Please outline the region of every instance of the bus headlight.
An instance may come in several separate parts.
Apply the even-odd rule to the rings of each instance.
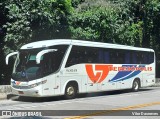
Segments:
[[[40,84],[44,84],[48,81],[46,80],[33,84],[29,85],[29,88],[33,88],[40,85]]]
[[[30,87],[28,88],[33,88],[39,85],[33,84],[28,86]]]

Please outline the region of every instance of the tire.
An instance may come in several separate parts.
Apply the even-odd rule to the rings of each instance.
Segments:
[[[132,91],[135,92],[139,91],[140,85],[140,81],[138,80],[134,80],[133,84],[132,85]]]
[[[77,93],[77,87],[74,83],[70,83],[66,86],[65,91],[65,99],[74,99],[76,97]]]

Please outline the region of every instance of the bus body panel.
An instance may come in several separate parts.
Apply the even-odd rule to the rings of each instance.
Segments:
[[[85,74],[85,70],[81,70],[84,69],[84,64],[78,64],[70,67],[68,67],[63,70],[63,74],[61,76],[61,85],[63,86],[62,89],[62,93],[64,94],[66,86],[69,82],[74,81],[78,83],[78,86],[79,90],[78,88],[79,93],[86,92],[86,86],[87,82],[86,78],[87,76]]]
[[[144,48],[140,48],[122,45],[113,44],[105,43],[100,43],[87,41],[69,40],[52,40],[48,41],[41,41],[28,44],[21,47],[24,50],[44,47],[48,47],[56,45],[69,45],[68,49],[67,49],[60,66],[59,70],[55,72],[41,78],[26,82],[25,86],[23,81],[16,81],[13,79],[11,80],[11,84],[13,91],[13,93],[19,95],[23,96],[40,97],[55,96],[60,95],[64,95],[67,84],[74,81],[78,84],[78,93],[85,93],[105,91],[116,90],[127,89],[131,89],[134,81],[136,79],[140,80],[141,87],[145,87],[149,86],[154,85],[155,81],[155,58],[153,63],[147,64],[136,64],[132,63],[132,64],[127,63],[123,64],[105,63],[93,63],[89,61],[87,62],[83,62],[72,64],[77,60],[81,59],[81,55],[78,54],[79,52],[73,56],[73,60],[69,60],[71,54],[75,47],[82,47],[81,49],[87,48],[88,49],[93,49],[98,48],[105,49],[110,52],[115,49],[118,51],[123,50],[123,51],[128,50],[135,52],[148,52],[154,53],[153,49]],[[21,88],[18,88],[12,85],[17,85]],[[106,59],[110,55],[106,55]],[[35,83],[37,86],[33,87]],[[102,53],[99,50],[98,53]],[[118,57],[117,61],[120,60]],[[132,61],[134,58],[132,56]],[[32,88],[29,86],[33,86]],[[13,66],[16,67],[16,65]],[[154,56],[155,57],[155,53]]]

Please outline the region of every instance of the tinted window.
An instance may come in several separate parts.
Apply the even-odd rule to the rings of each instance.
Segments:
[[[125,51],[123,50],[111,49],[109,50],[110,52],[109,51],[110,63],[112,64],[121,64],[125,63]]]
[[[64,45],[59,45],[57,46],[49,47],[49,49],[57,49],[57,51],[44,54],[41,58],[41,60],[40,64],[37,64],[36,61],[36,55],[41,51],[47,49],[45,48],[37,49],[21,50],[19,51],[20,53],[18,57],[17,58],[15,66],[15,70],[13,72],[12,78],[15,80],[19,81],[22,80],[27,80],[25,81],[33,80],[39,78],[40,78],[56,71],[59,69],[65,53],[67,49],[68,46]],[[23,75],[22,76],[22,71],[25,74]]]
[[[142,56],[143,62],[143,64],[148,64],[149,62],[149,53],[147,52],[143,52]]]
[[[89,47],[79,46],[73,46],[67,61],[66,66],[67,67],[77,64],[84,63],[102,63],[103,59],[103,51],[102,51],[98,48]]]
[[[46,58],[46,61],[45,61],[48,65],[48,70],[49,72],[53,72],[57,71],[60,67],[62,61],[68,47],[68,45],[59,45],[51,47],[51,49],[57,49],[57,51],[55,52],[48,53],[47,52],[46,57],[45,56],[43,57]]]
[[[149,64],[154,62],[154,53],[141,51],[132,51],[131,64]]]
[[[66,66],[67,67],[77,64],[84,63],[96,63],[113,64],[148,64],[153,62],[154,60],[154,53],[147,52],[141,51],[125,50],[106,48],[99,48],[91,47],[77,46],[73,46],[68,59]]]
[[[130,64],[131,62],[131,52],[129,51],[125,51],[125,64]]]
[[[109,64],[110,62],[109,51],[105,49],[103,49],[104,53],[103,55],[104,59],[103,63]]]
[[[154,54],[155,53],[151,52],[149,54],[148,62],[149,64],[154,62]]]

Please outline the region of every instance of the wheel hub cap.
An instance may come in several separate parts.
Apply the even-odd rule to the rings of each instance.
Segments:
[[[134,89],[136,89],[137,91],[138,87],[139,87],[137,82],[135,82],[134,85]]]
[[[73,95],[74,93],[74,88],[73,87],[69,87],[67,90],[67,94],[69,95]]]

